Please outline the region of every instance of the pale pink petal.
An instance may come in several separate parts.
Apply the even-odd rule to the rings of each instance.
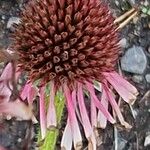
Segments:
[[[94,101],[91,100],[91,122],[93,129],[96,127],[97,127],[97,114],[96,107]]]
[[[75,108],[74,108],[72,99],[71,92],[66,84],[65,86],[64,84],[64,92],[66,99],[68,114],[70,124],[73,140],[74,144],[74,148],[77,149],[81,148],[82,146],[82,139],[79,127],[76,116],[75,112]]]
[[[110,90],[107,85],[107,84],[106,82],[103,86],[103,90],[105,90],[107,98],[109,101],[113,109],[116,113],[116,114],[118,117],[118,118],[122,125],[126,127],[127,128],[131,128],[131,127],[124,119],[121,112],[119,107],[117,103],[114,98],[114,96],[113,96],[111,91]]]
[[[0,77],[0,95],[4,96],[6,98],[4,100],[8,102],[10,99],[11,93],[12,95],[11,89],[12,91],[12,84],[8,81],[10,81],[11,78],[12,80],[12,69],[13,71],[12,64],[10,63],[8,64],[7,64],[2,73]]]
[[[42,86],[40,89],[40,96],[39,94],[40,100],[40,119],[41,133],[42,139],[44,139],[46,135],[46,116],[45,112],[46,114],[45,109],[46,111],[45,104],[45,86]]]
[[[28,104],[32,105],[33,101],[35,98],[37,94],[37,89],[33,86],[31,82],[27,82],[24,87],[21,93],[21,96],[22,100],[27,100],[28,102]]]
[[[13,88],[12,83],[11,84],[13,77],[13,73],[17,78],[19,75],[19,74],[15,72],[13,72],[15,68],[13,68],[13,64],[12,63],[8,63],[4,69],[0,77],[0,95],[1,95],[5,96],[5,101],[7,101],[7,103],[10,99],[10,97],[12,93]]]
[[[113,78],[117,79],[117,77],[119,81],[120,79],[120,82],[119,83],[125,87],[123,88],[125,88],[131,92],[132,94],[137,95],[138,95],[138,92],[136,88],[126,80],[120,75],[116,72],[111,72],[113,73],[110,73]]]
[[[52,80],[51,84],[50,89],[51,87],[50,92],[50,97],[48,110],[47,115],[47,128],[54,127],[56,127],[57,124],[56,113],[54,101],[55,101],[55,90],[54,83]]]
[[[98,116],[98,127],[105,129],[104,128],[106,127],[107,123],[107,118],[104,116],[103,111],[102,113],[99,109]],[[108,101],[106,97],[106,93],[105,90],[102,90],[101,103],[104,107],[107,111],[108,109]]]
[[[6,102],[8,102],[10,99],[10,95],[11,97],[12,92],[10,88],[11,87],[8,87],[7,83],[5,81],[1,81],[0,84],[0,95],[5,97],[4,98],[3,100]]]
[[[72,99],[74,107],[76,108],[77,106],[76,94],[76,90],[73,90],[72,93]]]
[[[67,122],[62,138],[61,145],[61,149],[64,150],[71,150],[72,148],[73,138],[72,140],[73,137],[72,136],[70,123],[68,118],[67,120]]]
[[[20,68],[18,67],[17,66],[15,76],[17,82],[19,78],[19,77],[21,74]]]
[[[12,79],[13,71],[12,63],[8,63],[4,69],[1,75],[0,80],[8,80]]]
[[[85,135],[88,140],[90,148],[93,148],[93,150],[96,150],[96,140],[94,134],[94,130],[91,125],[87,112],[86,107],[84,101],[82,86],[82,84],[80,83],[78,83],[78,95],[77,93],[78,98],[78,102],[81,116],[82,122],[81,122],[84,129]]]
[[[26,83],[22,90],[20,95],[22,99],[22,100],[26,100],[27,98],[27,94],[29,90],[30,86],[30,83]]]
[[[133,104],[136,99],[136,97],[138,94],[138,92],[136,88],[124,79],[117,73],[115,72],[111,72],[113,73],[104,73],[104,75],[106,79],[114,88],[123,99],[125,101],[130,104]]]
[[[35,100],[35,98],[37,94],[37,89],[33,86],[31,86],[28,93],[28,103],[32,105],[34,100]]]
[[[91,100],[94,102],[96,107],[100,110],[101,110],[101,111],[107,119],[109,121],[113,124],[115,123],[115,121],[111,115],[108,111],[106,108],[105,110],[105,108],[101,103],[95,94],[94,87],[88,82],[86,82],[86,86],[88,87],[86,87],[88,91],[89,91],[91,96]]]
[[[80,83],[78,83],[78,96],[77,94],[78,98],[78,102],[81,116],[82,122],[83,127],[85,132],[85,135],[87,139],[91,137],[93,130],[90,122],[89,119],[85,105],[83,95],[82,84]]]
[[[81,121],[81,117],[77,106],[77,94],[76,90],[73,90],[72,93],[72,100],[75,110],[76,113],[79,120]]]

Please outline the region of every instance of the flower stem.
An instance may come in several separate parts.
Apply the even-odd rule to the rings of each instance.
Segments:
[[[57,138],[59,134],[59,129],[57,128],[51,128],[47,130],[46,136],[44,140],[45,141],[41,141],[40,133],[38,136],[38,142],[40,146],[39,145],[39,150],[54,150],[56,146]],[[57,124],[59,128],[61,121],[63,113],[64,107],[64,98],[61,92],[57,92],[56,96],[55,97],[55,104],[56,110],[57,120]],[[49,98],[45,98],[48,100],[49,100]]]

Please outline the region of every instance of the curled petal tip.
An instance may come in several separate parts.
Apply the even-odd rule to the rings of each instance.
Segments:
[[[135,103],[136,99],[136,97],[134,98],[129,99],[129,105],[133,105]]]
[[[124,121],[125,122],[121,122],[122,125],[127,129],[131,129],[133,127],[131,125]]]
[[[80,142],[76,143],[75,148],[75,150],[81,150],[83,145],[82,146],[82,141],[78,141]]]
[[[94,134],[92,134],[92,135],[88,140],[88,149],[91,150],[96,150],[96,138]]]
[[[38,122],[38,121],[35,116],[32,116],[32,119],[31,119],[34,124],[37,124]]]
[[[127,81],[121,76],[117,73],[116,72],[113,72],[109,73],[103,73],[106,79],[113,87],[118,93],[122,98],[123,100],[132,105],[133,105],[137,97],[138,93],[137,89]]]
[[[136,90],[133,94],[136,96],[140,95],[139,94],[138,90],[136,88]]]

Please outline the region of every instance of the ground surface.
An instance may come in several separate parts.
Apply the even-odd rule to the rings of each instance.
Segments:
[[[122,56],[120,59],[120,63],[121,69],[124,75],[136,86],[140,93],[137,100],[131,109],[129,106],[121,102],[121,109],[123,110],[125,118],[133,127],[132,129],[127,131],[118,124],[114,127],[109,124],[105,130],[100,130],[100,137],[102,141],[102,145],[98,146],[98,150],[150,150],[150,16],[145,13],[141,13],[138,17],[135,17],[133,21],[122,30],[121,29],[122,52]],[[33,144],[34,138],[35,133],[32,125],[28,122],[19,122],[14,120],[4,121],[0,120],[0,144],[7,148],[9,150],[30,150],[35,149],[35,144]],[[0,0],[0,47],[5,48],[10,44],[10,40],[9,36],[12,29],[11,26],[12,22],[17,22],[18,20],[20,10],[22,6],[26,0]],[[130,9],[131,5],[139,4],[140,5],[142,4],[140,0],[110,0],[110,6],[115,16],[118,16],[122,14],[126,11]],[[136,60],[140,60],[140,65],[137,66]],[[146,6],[150,5],[146,0],[144,4]],[[141,49],[138,52],[137,49]],[[136,59],[133,59],[135,55]],[[132,62],[130,66],[130,62]]]

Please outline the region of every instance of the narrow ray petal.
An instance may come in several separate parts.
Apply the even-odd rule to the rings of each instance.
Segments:
[[[80,83],[78,83],[78,95],[77,93],[79,107],[82,121],[82,123],[85,133],[87,139],[91,137],[93,130],[90,122],[89,119],[86,108],[83,95],[82,84]]]
[[[111,91],[110,90],[107,85],[107,84],[106,82],[103,86],[103,90],[105,90],[107,98],[109,101],[113,109],[116,113],[116,114],[118,117],[118,118],[122,125],[126,127],[127,128],[131,128],[131,127],[124,119],[121,112],[119,107],[115,99],[114,100],[114,96],[113,96]]]
[[[91,100],[91,122],[93,129],[96,127],[97,127],[97,114],[96,107],[94,101]]]
[[[5,79],[10,80],[11,79],[13,74],[13,70],[12,63],[8,63],[3,71],[1,75],[0,80],[7,80]]]
[[[105,129],[104,128],[106,127],[107,123],[107,119],[101,111],[99,109],[98,116],[98,127]],[[105,90],[102,90],[101,103],[104,107],[107,111],[108,109],[108,100],[106,98],[106,94]]]
[[[124,79],[118,74],[114,72],[112,73],[104,73],[105,76],[108,81],[114,88],[123,99],[125,101],[130,104],[133,104],[136,99],[136,97],[138,94],[138,93],[137,89]]]
[[[32,105],[34,99],[38,92],[37,93],[38,90],[33,86],[31,82],[27,82],[23,88],[23,89],[20,95],[21,95],[22,100],[27,100],[28,102],[28,104]]]
[[[91,100],[93,100],[95,104],[96,107],[101,110],[102,113],[104,114],[108,121],[110,121],[113,125],[115,122],[115,121],[111,115],[108,111],[109,110],[105,109],[105,107],[101,104],[99,100],[95,94],[94,87],[88,82],[86,82],[87,88],[90,93],[91,97]]]
[[[81,118],[78,107],[77,106],[77,94],[76,90],[73,90],[72,93],[72,99],[75,110],[76,113],[79,120],[81,121]]]
[[[56,117],[56,113],[54,101],[55,99],[55,91],[54,82],[52,81],[50,85],[50,89],[51,87],[50,92],[50,97],[48,109],[47,116],[47,127],[49,128],[53,126],[56,127],[57,122]]]
[[[12,93],[11,89],[10,89],[5,81],[1,81],[0,84],[0,95],[4,97],[3,100],[3,101],[8,102],[10,99],[10,97]]]
[[[75,149],[79,149],[78,148],[80,149],[82,146],[82,139],[79,127],[75,113],[75,109],[73,105],[72,97],[71,96],[71,92],[67,86],[68,85],[64,85],[64,93],[66,98],[68,113],[68,115],[70,123],[72,135]]]
[[[67,119],[67,123],[64,131],[61,143],[61,149],[64,150],[71,150],[72,148],[73,138],[72,140],[73,137],[72,136],[70,124],[69,119]]]
[[[45,109],[46,111],[45,106],[45,86],[41,86],[43,87],[40,87],[40,95],[39,93],[40,101],[39,103],[40,107],[40,111],[39,109],[40,113],[40,121],[41,131],[41,135],[42,139],[44,139],[46,134],[46,118]]]
[[[96,150],[96,139],[94,135],[94,130],[91,125],[88,114],[86,108],[84,101],[83,92],[82,85],[83,84],[78,82],[78,94],[77,94],[79,106],[81,116],[82,122],[81,122],[84,129],[85,135],[88,140],[89,144],[89,146],[92,150]]]
[[[28,103],[32,105],[35,98],[37,94],[38,93],[36,88],[32,85],[31,86],[28,93]]]

